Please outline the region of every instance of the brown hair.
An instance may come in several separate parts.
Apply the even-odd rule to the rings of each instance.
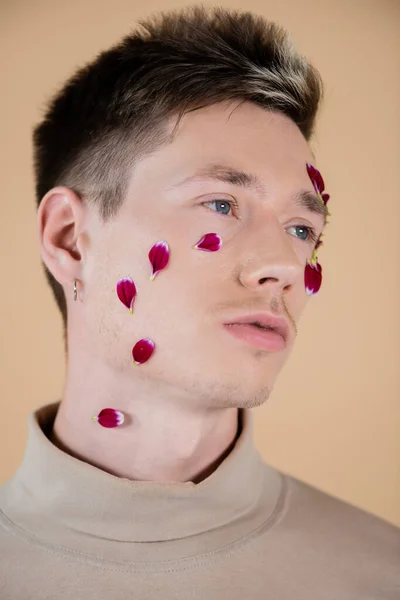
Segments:
[[[69,187],[83,200],[96,206],[104,222],[115,216],[124,199],[130,170],[133,163],[172,139],[167,134],[167,120],[174,115],[178,117],[175,130],[185,113],[219,102],[230,100],[250,101],[268,110],[280,111],[295,122],[307,140],[311,137],[323,88],[319,72],[297,52],[285,30],[261,16],[245,11],[228,10],[220,7],[206,10],[201,4],[166,13],[162,12],[138,23],[143,28],[127,35],[116,45],[98,55],[95,60],[76,71],[49,103],[43,120],[34,128],[33,136],[37,207],[45,194],[53,187],[60,185]],[[66,345],[67,314],[66,301],[63,288],[43,264],[48,281],[62,315]]]

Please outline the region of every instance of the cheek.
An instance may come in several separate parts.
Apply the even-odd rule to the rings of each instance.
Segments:
[[[86,321],[96,333],[111,340],[135,340],[139,337],[149,337],[159,334],[164,338],[169,334],[174,335],[178,324],[185,322],[185,327],[190,326],[188,319],[199,312],[199,290],[209,287],[190,262],[190,252],[195,253],[191,248],[182,250],[176,245],[172,244],[170,261],[166,268],[159,272],[154,280],[150,280],[152,269],[148,256],[148,248],[152,244],[146,244],[145,249],[140,251],[140,261],[135,254],[135,250],[113,248],[113,253],[101,252],[96,257],[97,267],[91,270],[87,288],[86,301],[87,310]],[[130,314],[128,309],[118,297],[116,289],[118,281],[124,277],[130,277],[134,282],[137,292],[133,307],[134,314]]]
[[[82,305],[84,324],[84,329],[88,336],[101,337],[103,342],[107,345],[116,342],[132,316],[118,298],[116,289],[119,279],[129,276],[134,279],[129,258],[132,253],[127,243],[122,244],[120,239],[110,235],[103,235],[100,244],[93,243],[85,264],[84,283],[84,300]]]
[[[174,329],[178,326],[186,330],[194,324],[204,310],[204,301],[210,293],[210,285],[208,280],[184,265],[180,265],[178,261],[158,274],[154,281],[145,280],[138,292],[137,301],[135,310],[138,320],[142,320],[149,326],[153,326],[158,330],[174,333]]]
[[[85,267],[85,321],[93,334],[123,345],[128,340],[135,341],[139,337],[161,336],[164,344],[168,336],[174,337],[190,331],[192,335],[197,335],[205,314],[220,299],[224,279],[229,279],[228,268],[228,253],[200,251],[192,247],[207,233],[216,231],[215,222],[206,224],[182,219],[177,227],[166,221],[163,228],[159,224],[151,231],[142,226],[129,227],[129,231],[122,225],[117,229],[104,232],[100,243],[94,244]],[[153,281],[149,280],[152,270],[148,255],[151,248],[156,242],[166,240],[170,248],[170,258],[167,267],[158,273]],[[117,296],[116,287],[119,279],[130,276],[136,286],[137,292],[133,316]]]
[[[301,281],[293,292],[291,296],[288,296],[285,303],[288,311],[291,317],[297,322],[304,310],[307,304],[310,297],[306,295],[304,283]]]

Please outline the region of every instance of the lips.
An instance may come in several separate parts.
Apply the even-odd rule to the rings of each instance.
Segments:
[[[251,324],[245,323],[224,325],[225,330],[232,336],[246,343],[246,345],[250,345],[256,348],[270,352],[279,352],[285,349],[286,343],[281,335],[274,330],[271,329],[267,330]]]
[[[280,335],[286,343],[289,339],[290,335],[290,330],[288,324],[285,320],[266,313],[255,313],[255,314],[239,316],[232,319],[229,323],[225,323],[225,325],[242,324],[255,325],[255,327],[259,326],[259,330],[263,332],[263,328],[272,330]]]
[[[280,352],[286,348],[290,336],[290,330],[286,321],[273,316],[267,313],[259,313],[255,314],[235,317],[228,323],[224,323],[224,329],[234,337],[256,348],[265,350],[269,352]]]

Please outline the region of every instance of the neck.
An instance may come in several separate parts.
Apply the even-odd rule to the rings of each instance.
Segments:
[[[29,516],[40,513],[40,518],[23,518],[23,526],[28,525],[36,538],[46,537],[51,544],[59,544],[61,537],[67,546],[81,553],[91,552],[95,543],[97,556],[109,557],[115,567],[116,561],[139,562],[168,560],[170,565],[173,553],[176,558],[209,553],[222,546],[229,548],[231,544],[272,524],[285,504],[283,500],[286,484],[279,473],[264,463],[253,442],[253,418],[250,410],[240,410],[241,433],[232,451],[213,474],[198,484],[192,481],[166,483],[150,481],[131,481],[111,474],[70,457],[67,453],[60,451],[48,440],[61,404],[57,402],[38,409],[29,421],[28,443],[22,464],[10,486],[10,512],[15,514],[16,523],[29,506]],[[109,446],[105,454],[111,454],[114,445]]]
[[[134,392],[125,390],[107,389],[104,380],[100,386],[97,380],[97,395],[92,388],[86,376],[84,385],[77,385],[76,380],[68,379],[51,435],[51,441],[63,451],[83,461],[114,475],[132,480],[162,482],[200,482],[212,473],[232,450],[241,430],[238,408],[204,409],[165,394],[161,398],[151,394],[145,382],[137,382]],[[106,407],[116,408],[125,414],[125,424],[113,429],[104,428],[91,419]],[[108,399],[119,398],[115,403]]]

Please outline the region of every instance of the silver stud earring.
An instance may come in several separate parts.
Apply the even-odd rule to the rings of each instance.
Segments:
[[[74,301],[78,300],[77,299],[77,292],[76,279],[74,282]]]

